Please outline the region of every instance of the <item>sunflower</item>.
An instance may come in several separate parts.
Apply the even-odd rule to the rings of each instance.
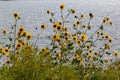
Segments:
[[[90,49],[91,45],[89,44],[86,46],[88,50]]]
[[[65,7],[65,4],[62,3],[60,6],[60,8],[62,11]]]
[[[75,22],[73,25],[74,30],[75,28],[76,30],[77,25]]]
[[[6,60],[6,64],[10,64],[10,60]]]
[[[79,20],[76,22],[77,26],[80,25],[80,20]]]
[[[60,38],[59,34],[54,34],[53,37],[54,40],[60,40]]]
[[[75,9],[71,9],[72,14],[76,14],[76,10]]]
[[[16,50],[15,52],[16,54],[20,54],[20,50]]]
[[[93,18],[93,14],[91,13],[89,13],[90,20],[91,19]]]
[[[109,22],[110,26],[112,26],[112,22]]]
[[[26,31],[25,32],[24,30],[23,35],[25,38],[28,34],[28,32]]]
[[[21,48],[22,46],[22,45],[19,41],[16,45],[17,48]]]
[[[66,31],[64,32],[68,32],[68,26],[66,26],[64,30]]]
[[[62,22],[58,22],[58,25],[62,26]]]
[[[7,32],[7,30],[6,29],[2,29],[2,33],[5,35]]]
[[[19,13],[17,12],[13,12],[13,14],[14,18],[18,19],[19,17]]]
[[[80,18],[81,16],[81,18],[85,18],[85,14],[81,14]]]
[[[116,57],[120,56],[119,55],[119,54],[116,50],[114,53],[115,58]]]
[[[48,14],[50,14],[50,10],[49,9],[45,12]]]
[[[27,40],[31,40],[32,38],[32,34],[29,34],[25,37],[27,37]]]
[[[54,27],[52,28],[57,28],[57,24],[55,23],[54,22],[52,26]]]
[[[90,54],[92,51],[92,49],[90,47],[89,50]]]
[[[74,36],[71,38],[75,41],[78,39],[76,38],[78,37]]]
[[[105,44],[104,50],[105,49],[110,49],[110,44]]]
[[[56,55],[56,56],[58,59],[61,58],[62,55],[59,53],[57,54]]]
[[[97,56],[100,54],[96,51],[95,53],[94,51],[94,55]]]
[[[76,59],[80,57],[79,56],[76,52],[74,55],[74,59],[75,57]]]
[[[98,36],[100,34],[100,30],[99,29],[96,33]]]
[[[80,45],[81,41],[79,40],[77,40],[77,44]]]
[[[41,27],[42,29],[46,29],[46,24],[42,24]]]
[[[105,17],[103,20],[103,23],[107,23],[107,19]]]
[[[81,36],[81,40],[84,41],[86,40],[86,34],[82,34]]]
[[[111,43],[112,42],[112,38],[109,38],[109,42]]]
[[[58,25],[57,28],[58,31],[61,31],[62,30],[62,26],[60,25]]]
[[[84,60],[84,58],[80,58],[79,61],[81,64]]]
[[[81,26],[84,28],[86,28],[86,25],[84,24]]]
[[[105,35],[104,33],[104,38],[108,39],[109,37],[110,36],[106,33]]]
[[[65,37],[69,36],[69,33],[67,32],[65,32],[64,36],[65,34]]]
[[[18,32],[24,32],[25,28],[22,26],[20,26],[18,30],[20,31]]]
[[[4,49],[7,54],[9,50],[8,48],[7,48]]]
[[[24,41],[21,42],[22,46],[23,46],[27,43]]]
[[[46,52],[47,50],[47,48],[42,48],[42,52]]]

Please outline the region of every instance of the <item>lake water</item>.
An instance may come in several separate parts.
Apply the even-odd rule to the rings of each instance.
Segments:
[[[39,1],[0,1],[0,30],[2,30],[2,28],[7,28],[8,30],[10,26],[14,24],[14,19],[12,15],[12,14],[14,11],[18,11],[20,15],[21,18],[18,23],[18,27],[20,25],[24,25],[27,31],[28,31],[34,35],[35,37],[37,32],[35,31],[35,27],[39,27],[41,23],[47,23],[47,29],[41,33],[41,38],[38,42],[39,45],[42,46],[46,46],[48,42],[47,40],[43,40],[44,36],[51,34],[52,30],[49,21],[49,17],[46,13],[46,9],[49,9],[57,13],[56,15],[59,15],[56,18],[60,20],[61,20],[60,17],[59,5],[62,3],[65,3],[66,7],[66,9],[65,10],[73,8],[77,10],[77,14],[85,13],[87,16],[91,11],[94,15],[94,18],[91,25],[96,25],[95,30],[100,25],[101,21],[104,17],[110,17],[110,19],[113,23],[113,25],[112,27],[106,26],[106,32],[110,33],[110,34],[113,38],[114,39],[113,43],[113,47],[116,49],[120,49],[120,45],[119,47],[120,41],[120,17],[120,1],[118,0],[83,0],[77,1],[79,0],[48,0],[42,1],[43,0]],[[71,25],[68,26],[72,27]],[[85,21],[86,20],[82,21],[85,22]],[[72,17],[71,20],[72,22]]]

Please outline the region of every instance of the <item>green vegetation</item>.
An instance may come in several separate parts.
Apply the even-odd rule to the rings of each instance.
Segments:
[[[0,69],[0,80],[119,80],[120,78],[120,61],[118,60],[119,52],[117,51],[112,51],[111,48],[112,38],[109,34],[105,32],[104,28],[107,26],[107,27],[111,27],[112,23],[108,17],[103,18],[103,19],[97,30],[91,31],[95,27],[91,26],[94,15],[90,12],[87,17],[84,13],[79,15],[75,14],[78,12],[74,9],[70,9],[64,14],[65,10],[64,12],[65,5],[61,4],[59,8],[60,8],[60,10],[61,20],[57,20],[55,16],[58,16],[55,13],[50,10],[45,11],[49,16],[50,17],[50,21],[53,31],[52,36],[51,34],[48,38],[51,42],[48,46],[41,49],[38,48],[36,44],[40,36],[41,31],[46,29],[47,28],[47,24],[43,23],[40,27],[42,28],[35,28],[38,33],[38,35],[36,39],[35,37],[35,42],[31,42],[32,38],[34,38],[34,36],[27,31],[26,31],[24,26],[21,25],[19,28],[17,22],[20,20],[20,16],[18,12],[14,12],[13,14],[15,21],[15,23],[9,28],[11,28],[9,33],[7,29],[3,29],[2,32],[5,43],[0,46],[0,51],[1,57],[6,57],[6,61]],[[69,20],[69,16],[73,17],[73,24]],[[83,22],[81,21],[86,18],[88,18],[88,22]],[[70,28],[72,28],[72,30],[74,32],[70,32]],[[71,25],[69,28],[67,24]],[[6,41],[8,42],[10,43],[6,43]],[[112,56],[112,58],[109,57]]]

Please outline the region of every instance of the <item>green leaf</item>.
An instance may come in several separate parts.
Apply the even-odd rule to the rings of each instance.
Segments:
[[[57,46],[53,46],[54,49],[59,47],[57,47]]]
[[[106,54],[110,55],[112,53],[106,52]]]
[[[91,27],[89,26],[86,28],[91,29]]]
[[[74,46],[68,46],[69,51],[70,50],[73,50],[74,48]]]
[[[103,61],[101,60],[100,61],[103,65]]]
[[[72,41],[71,43],[68,44],[68,47],[73,45]]]

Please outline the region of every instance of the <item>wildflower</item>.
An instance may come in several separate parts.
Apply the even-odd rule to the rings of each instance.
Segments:
[[[76,22],[77,26],[80,25],[80,20]]]
[[[90,45],[89,43],[87,46],[88,51],[89,50],[91,46]]]
[[[74,36],[72,37],[75,42],[77,39],[77,38],[78,37]]]
[[[120,54],[116,51],[114,53],[115,58],[116,57]]]
[[[27,40],[31,40],[32,38],[32,34],[29,34],[25,37],[27,37]]]
[[[54,22],[52,26],[54,27],[52,28],[57,28],[57,24],[55,23]]]
[[[28,34],[28,32],[26,31],[25,32],[24,30],[23,35],[25,38]]]
[[[41,27],[42,29],[46,29],[46,24],[42,24]]]
[[[107,19],[105,19],[107,18],[103,19],[103,23],[107,23]]]
[[[86,28],[86,25],[84,23],[82,27],[85,28]]]
[[[49,13],[50,15],[50,10],[49,9],[46,11],[48,15]]]
[[[96,33],[99,35],[100,33],[99,29]]]
[[[81,14],[81,18],[85,18],[85,14]]]
[[[110,26],[112,26],[112,22],[109,22]]]
[[[76,10],[75,9],[71,9],[72,14],[76,14]]]
[[[110,44],[105,44],[105,49],[110,49]]]
[[[58,22],[58,25],[62,26],[62,22]]]
[[[60,38],[59,34],[54,34],[53,37],[53,39],[57,40],[61,39]]]
[[[7,30],[6,29],[2,29],[2,33],[5,35],[7,32]]]
[[[69,33],[67,32],[66,31],[64,35],[66,36],[69,36]]]
[[[6,48],[4,49],[7,54],[9,50],[8,49],[8,48]]]
[[[94,55],[97,56],[100,54],[96,51],[95,53],[94,51]]]
[[[77,40],[77,41],[78,46],[81,42],[80,40]]]
[[[77,25],[75,22],[73,25],[74,29],[76,29]]]
[[[112,38],[109,38],[109,42],[111,43],[112,42]]]
[[[74,59],[75,57],[76,59],[80,57],[79,56],[76,52],[74,55]]]
[[[109,37],[109,35],[108,34],[104,34],[104,36],[107,40]]]
[[[61,58],[61,54],[59,53],[57,54],[56,55],[56,56],[58,59]]]
[[[66,5],[62,3],[60,6],[60,9],[63,10],[65,6]]]
[[[47,48],[42,48],[42,52],[46,52],[47,50]]]
[[[85,41],[86,39],[86,34],[82,34],[81,37],[82,41]]]
[[[78,62],[82,63],[84,60],[84,58],[82,58],[78,60],[80,61]]]
[[[93,14],[91,13],[89,13],[90,20],[91,19],[93,18]]]
[[[23,46],[27,43],[24,41],[21,42]]]
[[[69,31],[68,30],[68,26],[65,27],[65,32]]]
[[[20,54],[20,50],[16,50],[15,52],[16,54]]]
[[[19,17],[19,13],[18,12],[14,12],[13,14],[14,18],[18,19]]]
[[[10,60],[6,60],[6,64],[9,64],[10,62]]]
[[[24,30],[25,30],[23,26],[22,26],[20,27],[19,28],[19,32],[24,32]]]
[[[22,47],[22,45],[19,41],[16,45],[17,49],[18,48]]]
[[[92,51],[92,49],[90,47],[89,50],[90,54]]]
[[[58,31],[61,31],[62,30],[62,26],[60,25],[58,25],[57,28]]]

